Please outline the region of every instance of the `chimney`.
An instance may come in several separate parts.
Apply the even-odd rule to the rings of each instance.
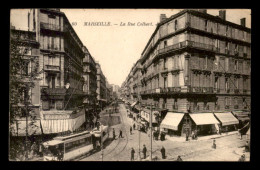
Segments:
[[[246,18],[241,18],[240,21],[240,25],[244,27],[246,27]]]
[[[160,22],[161,22],[166,19],[167,19],[166,14],[161,14],[160,17]]]
[[[199,9],[198,11],[202,13],[207,13],[207,10],[205,9]]]
[[[224,20],[226,20],[226,10],[220,10],[219,13],[219,17]]]

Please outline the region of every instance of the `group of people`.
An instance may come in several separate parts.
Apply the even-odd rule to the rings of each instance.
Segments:
[[[142,151],[143,155],[143,158],[141,159],[146,159],[147,157],[146,153],[147,155],[147,149],[145,144],[144,143]],[[166,159],[166,153],[165,155],[166,152],[164,147],[162,145],[161,152],[162,159]],[[132,148],[131,149],[131,161],[134,161],[135,150]]]
[[[122,130],[120,128],[119,133],[118,139],[119,138],[123,138],[122,134]],[[114,141],[116,137],[115,130],[113,127],[113,133],[112,131],[113,135],[113,139]]]

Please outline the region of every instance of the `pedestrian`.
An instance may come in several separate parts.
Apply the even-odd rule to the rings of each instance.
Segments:
[[[166,158],[165,153],[165,149],[162,145],[161,151],[162,157],[162,159],[165,159]]]
[[[250,142],[246,141],[245,150],[245,152],[249,152],[250,151],[249,147],[249,143]]]
[[[133,127],[134,131],[136,126],[134,122]]]
[[[212,148],[215,149],[216,149],[216,142],[214,138]]]
[[[143,145],[143,151],[144,159],[146,159],[146,155],[147,149],[145,145]]]
[[[190,140],[189,139],[189,134],[187,130],[186,132],[186,141]]]
[[[180,155],[179,157],[178,155],[177,160],[178,161],[183,161]]]
[[[31,147],[31,152],[32,156],[34,156],[36,152],[36,147],[37,147],[35,142],[34,141]]]
[[[114,127],[113,129],[113,140],[115,140],[115,136],[116,138]]]
[[[132,135],[132,127],[130,125],[130,135]]]
[[[135,160],[134,159],[135,150],[132,148],[131,149],[131,161]]]
[[[119,138],[123,138],[122,135],[122,130],[120,128]]]
[[[39,145],[39,156],[42,157],[43,155],[43,147],[41,143]]]
[[[240,162],[244,162],[245,160],[245,155],[244,154],[242,155],[241,156],[238,161]]]

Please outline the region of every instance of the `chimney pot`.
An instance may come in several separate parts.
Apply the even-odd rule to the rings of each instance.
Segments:
[[[219,13],[219,17],[224,20],[226,20],[226,10],[220,10]]]
[[[246,25],[246,18],[241,18],[240,21],[240,25],[245,27]]]
[[[160,22],[161,22],[166,19],[167,19],[166,14],[161,14],[160,17]]]

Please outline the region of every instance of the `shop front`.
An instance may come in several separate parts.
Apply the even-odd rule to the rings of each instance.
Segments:
[[[191,128],[192,131],[196,131],[198,136],[202,136],[207,135],[216,134],[219,129],[219,124],[220,124],[218,120],[214,117],[213,113],[190,113],[189,115],[191,118],[192,119]]]
[[[250,112],[248,111],[232,111],[233,115],[239,120],[238,128],[242,128],[244,126],[249,122],[250,122]]]
[[[162,131],[166,133],[171,136],[172,135],[178,135],[180,136],[181,134],[181,130],[182,130],[181,128],[180,123],[182,120],[184,116],[184,113],[180,113],[168,112],[165,117],[162,121],[160,125],[160,127],[161,131]]]
[[[220,129],[218,129],[222,132],[236,131],[237,129],[237,125],[238,127],[239,122],[235,116],[233,116],[231,112],[225,112],[221,113],[214,113],[215,117],[219,120],[220,124]]]

